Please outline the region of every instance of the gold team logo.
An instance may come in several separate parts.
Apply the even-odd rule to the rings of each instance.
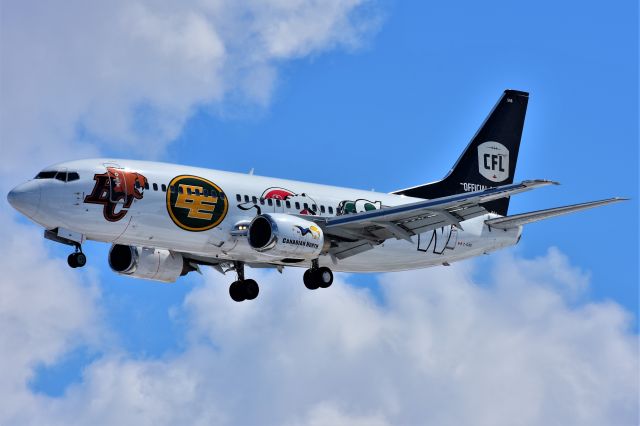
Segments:
[[[228,200],[221,188],[212,182],[200,177],[189,175],[183,175],[173,178],[169,185],[166,195],[167,210],[174,223],[181,228],[190,231],[203,231],[211,229],[222,222],[228,211]]]

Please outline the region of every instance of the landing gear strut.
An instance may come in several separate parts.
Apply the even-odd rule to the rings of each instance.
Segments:
[[[333,281],[333,274],[331,270],[327,267],[319,267],[317,259],[312,261],[312,268],[306,270],[303,276],[303,280],[306,287],[311,290],[315,290],[319,288],[327,288],[332,285]]]
[[[71,268],[75,268],[82,267],[86,265],[87,259],[85,255],[82,251],[81,244],[75,244],[75,252],[69,255],[67,259],[68,264]]]
[[[245,279],[244,272],[244,262],[235,262],[234,266],[237,273],[238,279],[230,285],[229,290],[230,297],[237,302],[241,302],[245,300],[253,300],[259,295],[259,287],[256,281],[252,279]]]

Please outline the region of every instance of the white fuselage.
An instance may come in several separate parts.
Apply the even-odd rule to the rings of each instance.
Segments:
[[[242,174],[162,163],[125,160],[94,159],[63,163],[44,170],[65,170],[78,173],[79,179],[64,181],[53,179],[34,179],[22,186],[34,198],[34,207],[25,213],[33,220],[48,229],[61,228],[80,234],[86,239],[118,244],[160,248],[187,253],[214,260],[237,260],[249,263],[266,263],[309,267],[310,261],[289,265],[267,257],[249,246],[246,236],[232,235],[237,223],[250,221],[258,214],[254,202],[262,213],[284,213],[296,215],[313,213],[327,217],[419,201],[411,197]],[[449,263],[493,251],[517,243],[522,228],[506,230],[489,229],[484,221],[498,216],[487,214],[461,223],[461,227],[449,226],[411,237],[411,242],[404,240],[388,240],[369,251],[340,260],[333,259],[327,255],[320,255],[319,263],[336,271],[367,272],[407,270]],[[226,211],[220,213],[221,220],[210,229],[198,230],[178,225],[170,213],[167,194],[171,182],[178,176],[192,176],[212,182],[223,192],[228,201]],[[133,181],[124,182],[124,192],[137,193],[127,208],[125,198],[121,199],[100,186],[100,176],[107,175],[107,168],[129,171],[145,178],[147,185],[134,188]],[[211,214],[206,209],[200,212],[194,208],[193,212],[206,216]]]

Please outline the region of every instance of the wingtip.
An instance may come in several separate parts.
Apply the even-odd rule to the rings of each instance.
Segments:
[[[528,185],[542,186],[545,185],[560,185],[560,183],[559,182],[545,179],[534,179],[532,180],[526,180],[522,182],[523,184]]]

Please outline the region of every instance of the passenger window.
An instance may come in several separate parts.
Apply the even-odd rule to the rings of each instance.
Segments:
[[[281,207],[282,203],[281,204],[281,200],[277,199],[276,200],[276,205],[277,207]]]
[[[289,200],[287,200],[285,201],[286,207],[286,208],[290,209],[291,208],[291,204]]]
[[[244,198],[245,202],[249,202],[249,200],[250,200],[248,195],[245,195]]]
[[[261,197],[260,200],[260,204],[263,205],[265,204],[264,198]]]
[[[252,202],[255,204],[257,204],[257,197],[255,196],[252,197]]]
[[[190,187],[187,187],[187,194],[190,195],[192,194],[192,191]]]
[[[331,206],[328,207],[329,214],[333,214],[333,207]]]
[[[325,206],[323,205],[321,205],[320,208],[321,213],[325,213]]]
[[[166,192],[166,186],[165,184],[161,184],[161,188],[162,192]]]
[[[236,199],[239,203],[240,201],[241,203],[242,199],[240,194],[236,194]]]
[[[317,210],[317,205],[313,204],[312,207],[312,211],[316,212]]]
[[[300,210],[300,204],[299,202],[295,202],[295,206],[297,210]]]
[[[200,190],[201,189],[197,188],[195,190],[195,194],[199,196],[201,195]]]
[[[304,203],[303,205],[305,210],[309,210],[309,207],[307,203]]]
[[[158,190],[158,186],[157,183],[153,183],[153,190],[156,191]]]
[[[69,172],[67,175],[67,182],[78,180],[80,178],[78,173],[76,172]]]
[[[269,206],[273,206],[273,201],[270,197],[267,201]]]
[[[184,193],[184,187],[180,185],[179,187],[178,185],[178,192],[180,193]]]

